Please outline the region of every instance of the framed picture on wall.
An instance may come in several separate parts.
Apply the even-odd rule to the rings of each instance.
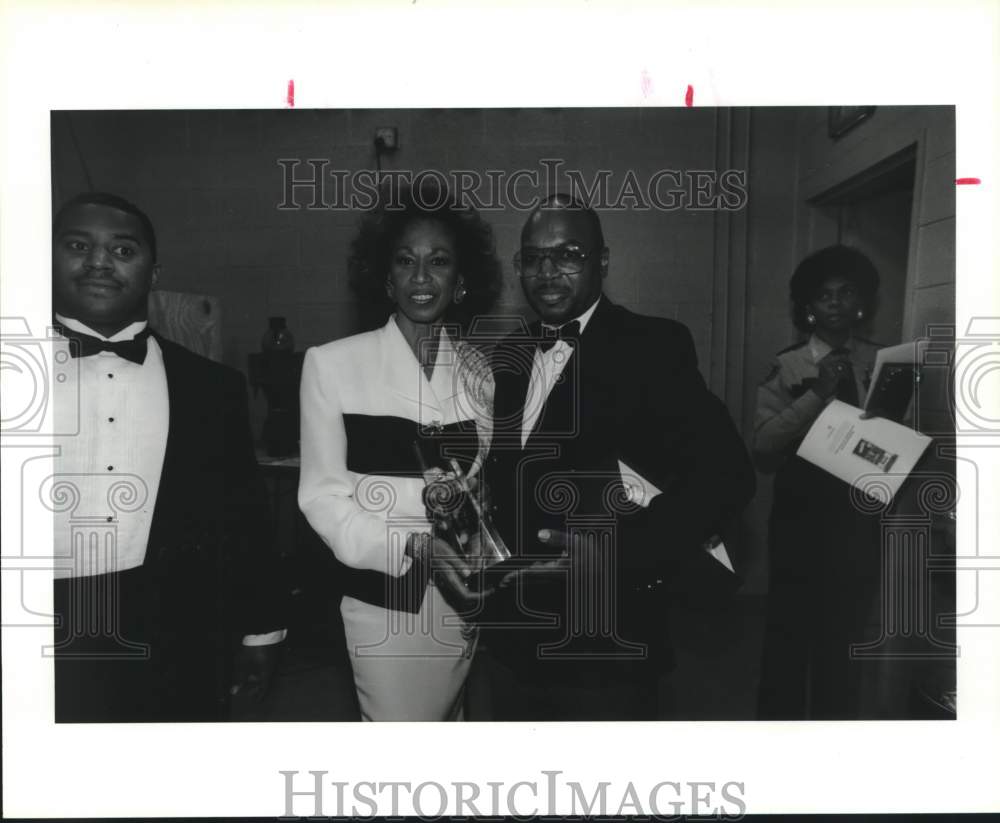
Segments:
[[[828,111],[828,134],[830,138],[837,139],[871,116],[875,110],[876,106],[829,106]]]

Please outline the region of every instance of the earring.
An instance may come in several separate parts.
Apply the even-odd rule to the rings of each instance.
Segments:
[[[809,312],[806,316],[806,321],[808,325],[813,326],[816,324],[817,320],[816,316]]]
[[[863,310],[859,308],[856,313],[856,319],[859,321],[863,320],[865,315]]]
[[[464,299],[467,293],[467,292],[463,284],[460,283],[456,289],[453,300],[455,304],[461,303]]]

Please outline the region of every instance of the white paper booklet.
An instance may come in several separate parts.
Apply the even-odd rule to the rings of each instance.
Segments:
[[[621,477],[630,501],[644,507],[648,507],[653,498],[662,493],[662,491],[623,462],[618,460]],[[706,549],[711,556],[731,572],[736,573],[722,540],[716,539]]]
[[[860,409],[834,399],[815,421],[797,451],[798,455],[844,481],[881,498],[884,503],[890,502],[931,441],[930,437],[920,434],[909,428],[880,417],[862,419]],[[871,483],[878,476],[878,483]]]

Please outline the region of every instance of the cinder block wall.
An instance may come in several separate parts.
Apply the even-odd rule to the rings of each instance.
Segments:
[[[715,170],[722,138],[714,109],[690,109],[372,110],[179,111],[55,113],[52,126],[54,199],[57,203],[88,187],[112,191],[134,200],[150,213],[159,233],[164,288],[213,295],[221,299],[225,362],[245,371],[247,354],[257,350],[269,315],[286,315],[299,349],[358,332],[357,305],[346,281],[346,258],[359,214],[337,209],[278,210],[284,196],[280,159],[328,159],[328,169],[374,169],[374,128],[396,126],[400,148],[382,162],[385,169],[438,170],[535,170],[545,180],[541,159],[558,159],[590,180],[598,170],[610,170],[613,193],[631,170],[643,184],[659,169]],[[746,215],[746,294],[730,296],[728,311],[746,315],[741,426],[749,437],[757,384],[773,354],[796,339],[787,312],[787,282],[796,261],[818,244],[807,199],[915,142],[920,144],[904,335],[954,316],[954,113],[946,107],[887,107],[836,142],[826,136],[826,109],[753,109],[749,120],[748,151],[749,199]],[[712,210],[630,210],[601,212],[612,265],[606,288],[611,298],[639,312],[679,319],[692,329],[704,377],[711,384],[713,324],[728,321],[713,315],[713,279],[719,236],[729,225]],[[511,266],[525,212],[510,206],[483,214],[493,224],[505,272],[505,286],[497,312],[528,314]],[[768,479],[763,476],[759,494],[748,514],[742,553],[750,591],[766,590],[766,516],[770,506]],[[258,432],[265,412],[263,396],[252,402],[253,422]],[[306,190],[295,195],[303,206],[312,199]],[[295,174],[309,177],[312,169],[303,163]],[[521,196],[539,192],[531,185],[522,185]]]
[[[538,110],[168,111],[55,113],[52,126],[54,199],[57,203],[90,186],[130,198],[150,213],[158,232],[165,289],[212,294],[221,300],[225,363],[245,370],[247,353],[257,350],[269,315],[285,315],[300,349],[357,332],[356,304],[347,284],[345,262],[359,214],[333,209],[278,210],[284,195],[281,158],[330,160],[328,169],[374,169],[373,131],[380,126],[398,127],[400,149],[383,159],[386,169],[501,170],[530,169],[544,175],[541,158],[557,158],[589,179],[601,168],[612,172],[610,189],[615,192],[631,169],[643,184],[659,169],[714,169],[716,118],[711,110],[687,109]],[[638,210],[602,213],[612,263],[606,291],[612,298],[640,312],[680,319],[691,327],[704,370],[708,368],[712,318],[713,212]],[[494,226],[507,280],[498,311],[526,312],[511,262],[526,213],[509,207],[483,214]],[[259,398],[252,409],[258,426],[265,410]],[[310,192],[298,189],[295,197],[303,206],[311,201]],[[312,176],[312,169],[303,163],[295,172],[298,177]],[[539,191],[527,184],[518,190],[522,196]]]

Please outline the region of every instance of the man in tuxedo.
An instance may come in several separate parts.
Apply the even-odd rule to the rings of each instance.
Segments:
[[[485,477],[491,496],[494,522],[523,571],[491,570],[479,596],[464,593],[459,564],[438,564],[437,586],[478,615],[494,665],[491,671],[494,717],[499,720],[656,719],[658,676],[672,666],[664,615],[672,593],[708,599],[735,585],[735,575],[707,552],[710,542],[752,497],[756,480],[745,447],[723,404],[709,392],[698,370],[691,333],[679,322],[633,314],[601,294],[610,259],[597,214],[558,194],[535,210],[524,225],[516,266],[525,295],[541,322],[500,342],[494,355],[494,436]]]
[[[284,638],[278,594],[269,560],[267,499],[257,472],[243,376],[168,341],[147,327],[147,297],[159,274],[154,229],[148,217],[132,203],[113,195],[89,193],[70,200],[55,216],[53,227],[53,304],[57,330],[66,340],[67,354],[77,360],[70,379],[56,386],[55,414],[64,418],[78,416],[78,434],[59,438],[51,496],[55,504],[56,722],[189,721],[226,719],[228,695],[242,689],[261,694],[274,668],[276,644]],[[233,671],[234,638],[243,635],[238,674]]]

